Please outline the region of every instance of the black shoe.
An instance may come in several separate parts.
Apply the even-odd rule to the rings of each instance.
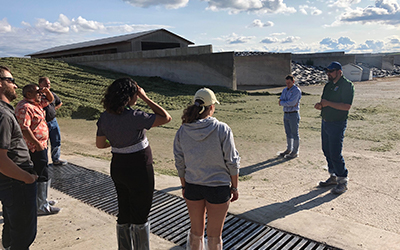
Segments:
[[[53,161],[53,165],[57,166],[66,165],[68,162],[64,160],[60,159],[59,160]]]

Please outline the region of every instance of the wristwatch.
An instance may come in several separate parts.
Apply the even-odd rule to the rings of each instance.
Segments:
[[[231,191],[235,192],[239,190],[238,189],[234,187],[231,187]]]

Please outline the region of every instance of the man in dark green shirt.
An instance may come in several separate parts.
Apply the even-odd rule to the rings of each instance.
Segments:
[[[347,117],[353,101],[354,95],[354,87],[353,83],[344,77],[342,71],[342,65],[338,62],[332,62],[327,68],[326,73],[327,71],[329,82],[325,85],[320,102],[315,104],[316,109],[321,110],[322,122],[321,130],[322,148],[328,164],[328,170],[331,176],[325,181],[320,182],[319,185],[323,187],[325,186],[336,185],[332,190],[333,193],[338,194],[342,194],[347,190],[348,174],[342,154],[344,134],[347,126]]]

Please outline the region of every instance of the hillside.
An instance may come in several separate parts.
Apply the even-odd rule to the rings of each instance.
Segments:
[[[116,79],[122,77],[130,77],[137,81],[140,86],[144,88],[148,96],[168,110],[174,110],[183,109],[191,101],[194,94],[201,86],[193,85],[187,85],[169,81],[158,77],[149,77],[131,76],[121,73],[96,69],[67,63],[55,60],[47,59],[11,58],[0,58],[0,65],[8,66],[11,70],[19,89],[17,90],[18,96],[17,100],[13,102],[14,106],[22,97],[21,90],[26,84],[37,83],[40,76],[46,76],[50,78],[52,90],[60,97],[63,102],[63,108],[59,110],[58,117],[64,117],[79,118],[92,120],[97,118],[103,109],[100,103],[103,94],[106,87]],[[239,97],[245,95],[241,92],[233,91],[226,88],[213,86],[212,88],[216,93],[218,99],[226,103],[234,102]],[[142,101],[137,104],[142,110],[147,110],[147,106]]]

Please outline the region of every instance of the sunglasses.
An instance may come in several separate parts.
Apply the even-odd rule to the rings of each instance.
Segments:
[[[15,79],[10,77],[0,77],[1,80],[5,80],[11,82],[15,84]]]
[[[337,70],[334,69],[332,70],[326,70],[326,73],[331,73]]]

